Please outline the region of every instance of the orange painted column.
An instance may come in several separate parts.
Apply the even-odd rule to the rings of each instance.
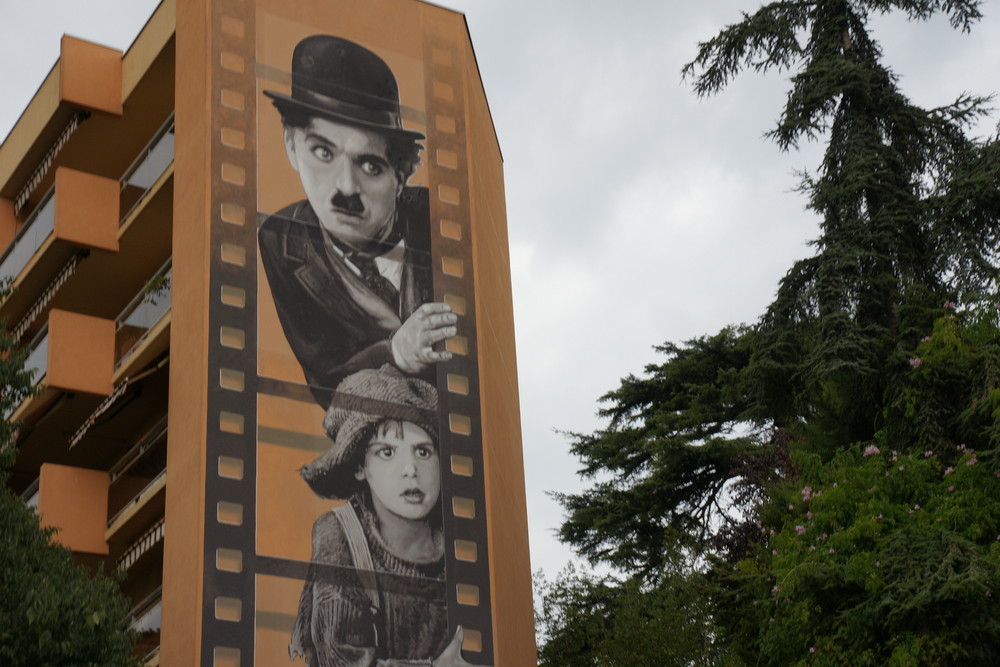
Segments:
[[[209,248],[209,197],[208,148],[210,144],[209,107],[210,63],[208,55],[210,0],[177,0],[176,54],[176,122],[171,345],[166,502],[163,577],[163,621],[160,665],[198,665],[201,639],[206,427],[207,323]]]

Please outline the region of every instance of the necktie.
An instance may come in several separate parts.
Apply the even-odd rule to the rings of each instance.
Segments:
[[[398,304],[398,291],[388,279],[381,275],[372,257],[355,253],[348,259],[359,269],[363,283],[384,301],[395,309]]]

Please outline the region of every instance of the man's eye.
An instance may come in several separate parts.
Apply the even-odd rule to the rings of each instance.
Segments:
[[[416,448],[415,453],[416,458],[423,460],[428,460],[432,458],[434,452],[431,448],[422,446]]]
[[[333,153],[329,148],[325,146],[320,145],[315,147],[311,150],[314,156],[321,161],[325,162],[329,162],[333,157]]]
[[[370,176],[380,176],[384,171],[383,167],[376,162],[369,160],[363,160],[360,165],[361,168],[364,173]]]
[[[395,452],[392,447],[382,447],[376,451],[376,456],[383,459],[387,460],[393,458]]]

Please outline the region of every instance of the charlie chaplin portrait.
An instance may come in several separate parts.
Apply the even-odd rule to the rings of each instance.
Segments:
[[[376,370],[363,370],[347,377],[339,386],[323,422],[333,445],[300,472],[317,496],[348,501],[317,518],[312,529],[312,560],[301,595],[289,649],[291,658],[304,657],[310,667],[442,665],[468,666],[461,654],[462,628],[450,635],[445,598],[444,565],[445,544],[441,524],[441,471],[438,444],[437,390],[427,382],[401,373],[395,366],[387,364]]]
[[[300,179],[306,198],[289,204],[266,219],[259,229],[259,251],[282,328],[317,403],[325,410],[335,387],[351,373],[390,364],[405,373],[430,379],[434,364],[451,359],[451,353],[439,348],[456,333],[456,316],[445,303],[432,303],[429,208],[427,188],[406,185],[419,162],[424,135],[402,127],[398,85],[390,68],[378,55],[353,42],[326,34],[303,38],[294,49],[291,66],[291,95],[264,90],[281,115],[286,156]]]

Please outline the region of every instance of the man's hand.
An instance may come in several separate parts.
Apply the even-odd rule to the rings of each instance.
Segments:
[[[391,345],[394,362],[401,371],[408,373],[419,373],[431,364],[450,360],[453,354],[448,351],[434,351],[433,346],[437,343],[455,336],[457,332],[455,325],[457,317],[445,303],[426,303],[421,306],[410,316],[392,336]]]
[[[433,667],[474,667],[472,664],[465,661],[461,654],[461,650],[464,634],[462,627],[459,626],[451,641],[438,658],[433,661]]]

